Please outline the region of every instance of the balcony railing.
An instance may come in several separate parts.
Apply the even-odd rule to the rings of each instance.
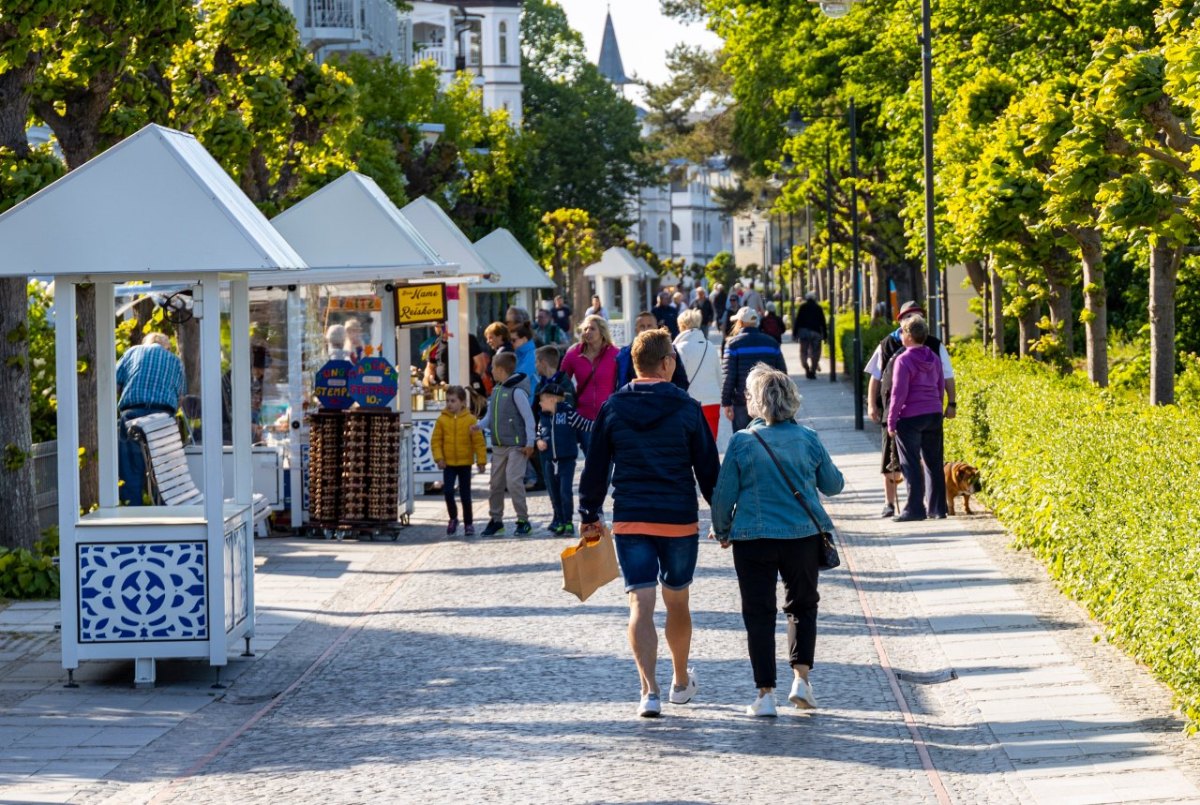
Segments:
[[[413,44],[412,64],[415,65],[432,59],[440,69],[445,70],[453,69],[453,62],[449,48],[439,45],[432,45],[418,42]]]
[[[355,25],[355,0],[307,0],[305,9],[304,24],[305,28],[334,28],[353,29]]]

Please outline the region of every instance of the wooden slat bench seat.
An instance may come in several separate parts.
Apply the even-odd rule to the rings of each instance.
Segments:
[[[174,416],[164,413],[154,413],[127,421],[132,436],[142,444],[146,462],[150,493],[157,506],[202,505],[205,496],[196,488],[189,471],[178,424]],[[252,499],[253,517],[257,532],[264,533],[267,518],[272,511],[265,496],[255,492]]]

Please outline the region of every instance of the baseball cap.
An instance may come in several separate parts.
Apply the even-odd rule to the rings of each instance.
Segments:
[[[564,397],[568,396],[567,390],[562,384],[556,383],[548,383],[540,389],[540,394],[553,396]]]
[[[752,326],[757,326],[760,320],[759,315],[756,309],[751,307],[742,307],[737,311],[736,316],[737,321],[745,325]]]
[[[904,303],[901,307],[899,313],[896,318],[896,321],[902,321],[907,315],[915,313],[925,315],[926,311],[920,303],[911,300]]]

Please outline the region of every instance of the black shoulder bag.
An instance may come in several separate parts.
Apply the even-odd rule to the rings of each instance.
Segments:
[[[803,496],[792,483],[784,468],[776,456],[758,432],[754,430],[750,430],[769,455],[783,477],[793,496],[801,505],[817,530],[822,543],[822,553],[818,569],[822,571],[834,569],[841,565],[840,558],[832,534],[823,530],[808,506]]]

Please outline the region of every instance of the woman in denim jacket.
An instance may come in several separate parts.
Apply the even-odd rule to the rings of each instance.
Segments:
[[[800,709],[813,709],[816,705],[809,674],[814,663],[818,601],[818,567],[823,548],[818,533],[833,530],[833,523],[821,505],[818,492],[833,496],[844,488],[844,479],[814,431],[793,421],[802,399],[788,375],[761,364],[751,370],[746,384],[748,410],[754,419],[747,429],[731,437],[712,500],[712,537],[720,540],[723,548],[733,545],[734,562],[741,594],[743,622],[747,631],[749,655],[759,696],[746,710],[751,716],[775,716],[776,665],[775,661],[776,583],[781,575],[784,584],[788,631],[789,656],[794,676],[788,699]],[[818,522],[814,524],[755,435],[760,434],[782,465],[792,485],[801,493]]]

